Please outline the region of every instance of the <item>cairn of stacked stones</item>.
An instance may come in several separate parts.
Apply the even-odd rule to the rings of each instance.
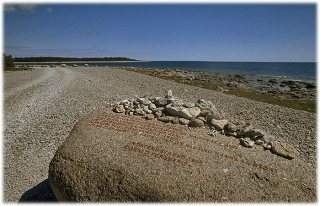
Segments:
[[[135,96],[130,99],[123,100],[113,105],[113,111],[117,113],[125,113],[125,115],[136,115],[141,116],[147,120],[157,119],[157,120],[165,123],[180,124],[188,126],[189,128],[196,127],[207,127],[209,130],[209,135],[214,136],[219,133],[228,136],[232,136],[239,139],[242,146],[249,148],[251,148],[255,145],[261,145],[265,150],[270,150],[274,153],[288,159],[294,159],[299,153],[291,145],[277,141],[274,136],[260,129],[256,129],[248,124],[242,126],[238,123],[233,123],[225,119],[224,111],[218,111],[211,101],[200,99],[195,103],[191,102],[186,102],[173,95],[172,91],[168,90],[167,94],[163,97],[158,96],[156,97],[139,97]]]

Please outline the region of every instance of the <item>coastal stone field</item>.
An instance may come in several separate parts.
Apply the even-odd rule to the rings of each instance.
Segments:
[[[161,78],[174,81],[176,82],[208,89],[251,99],[259,101],[286,107],[313,112],[316,112],[316,84],[315,80],[307,79],[302,80],[300,79],[295,79],[288,77],[274,77],[236,74],[230,74],[218,72],[195,71],[176,69],[145,68],[127,67],[123,67],[123,69]]]
[[[243,125],[249,123],[252,128],[260,129],[277,138],[279,142],[289,144],[299,152],[298,158],[291,160],[270,153],[270,158],[281,158],[287,161],[299,161],[304,168],[316,168],[316,113],[292,109],[251,100],[206,89],[173,82],[162,79],[115,68],[65,67],[56,67],[54,68],[37,68],[29,70],[4,73],[4,136],[3,140],[4,176],[4,201],[8,202],[27,201],[55,201],[48,180],[49,164],[58,148],[66,140],[75,124],[81,119],[94,112],[109,111],[112,104],[134,96],[154,96],[166,94],[170,90],[185,101],[196,102],[200,99],[212,102],[225,119],[233,123],[239,122]],[[184,131],[194,131],[180,124],[176,125]],[[315,173],[311,172],[307,177],[315,180]],[[151,121],[162,122],[155,120],[147,120],[140,117],[134,117],[146,122]],[[311,194],[307,201],[315,201]],[[238,142],[240,141],[234,137],[226,137]],[[223,138],[220,133],[215,137],[210,138]],[[130,115],[119,114],[125,117],[130,117]],[[258,145],[262,152],[266,150]],[[210,137],[206,128],[205,134]],[[241,148],[249,150],[254,148]]]

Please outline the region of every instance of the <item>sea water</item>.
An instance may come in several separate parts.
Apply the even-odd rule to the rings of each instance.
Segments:
[[[219,62],[197,61],[147,61],[145,62],[102,62],[86,63],[92,66],[96,65],[99,66],[115,66],[132,67],[149,68],[172,69],[177,69],[197,71],[202,71],[221,72],[254,76],[279,77],[299,79],[303,79],[316,80],[316,62],[249,62]],[[80,66],[83,66],[85,63],[76,63]],[[65,62],[68,66],[73,64]]]

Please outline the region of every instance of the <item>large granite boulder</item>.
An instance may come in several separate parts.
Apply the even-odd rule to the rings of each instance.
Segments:
[[[50,164],[49,171],[49,181],[53,191],[59,201],[135,201],[178,202],[184,201],[225,202],[305,202],[316,201],[316,171],[298,157],[291,160],[272,154],[270,150],[265,150],[256,144],[250,149],[240,146],[238,139],[221,135],[209,136],[206,129],[200,128],[190,130],[183,125],[174,124],[168,124],[155,120],[147,120],[141,117],[114,113],[102,113],[91,116],[80,121],[75,125],[70,135],[57,151]]]

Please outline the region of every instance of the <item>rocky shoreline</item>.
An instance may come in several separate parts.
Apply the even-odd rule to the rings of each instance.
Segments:
[[[120,67],[123,69],[129,70],[157,77],[176,81],[177,82],[201,87],[210,89],[228,94],[245,97],[251,99],[264,102],[301,110],[315,112],[316,106],[316,82],[313,80],[301,80],[284,77],[251,76],[247,76],[236,74],[232,74],[216,72],[211,72],[193,71],[177,69],[176,70],[164,69],[143,68],[129,67]]]
[[[231,122],[244,121],[241,125],[249,122],[252,126],[268,132],[275,136],[280,141],[290,144],[300,153],[299,157],[316,169],[316,117],[315,113],[268,104],[191,85],[181,84],[175,82],[137,73],[132,70],[126,71],[122,69],[86,67],[68,67],[42,68],[35,68],[31,70],[8,72],[4,73],[4,174],[4,201],[18,201],[22,197],[35,198],[34,191],[44,199],[48,198],[40,186],[47,183],[48,173],[48,166],[56,150],[65,140],[78,120],[96,111],[110,111],[110,104],[135,95],[142,96],[146,94],[154,97],[165,92],[170,89],[184,101],[195,102],[200,99],[204,99],[213,103],[219,111],[224,111],[226,119]],[[193,132],[199,129],[188,129],[181,125],[174,125],[170,123],[165,126],[182,127],[187,131]],[[264,150],[261,146],[256,146],[259,151],[255,154],[262,155],[261,150],[269,155],[269,150]],[[276,155],[270,154],[270,158],[277,158],[292,162],[300,159],[287,160]],[[150,121],[136,116],[136,119],[149,123],[158,121]],[[233,137],[225,137],[238,144],[239,140]],[[254,152],[255,148],[244,149],[240,146],[244,151]],[[208,133],[208,129],[202,129],[204,133]],[[119,116],[128,117],[120,114]]]

